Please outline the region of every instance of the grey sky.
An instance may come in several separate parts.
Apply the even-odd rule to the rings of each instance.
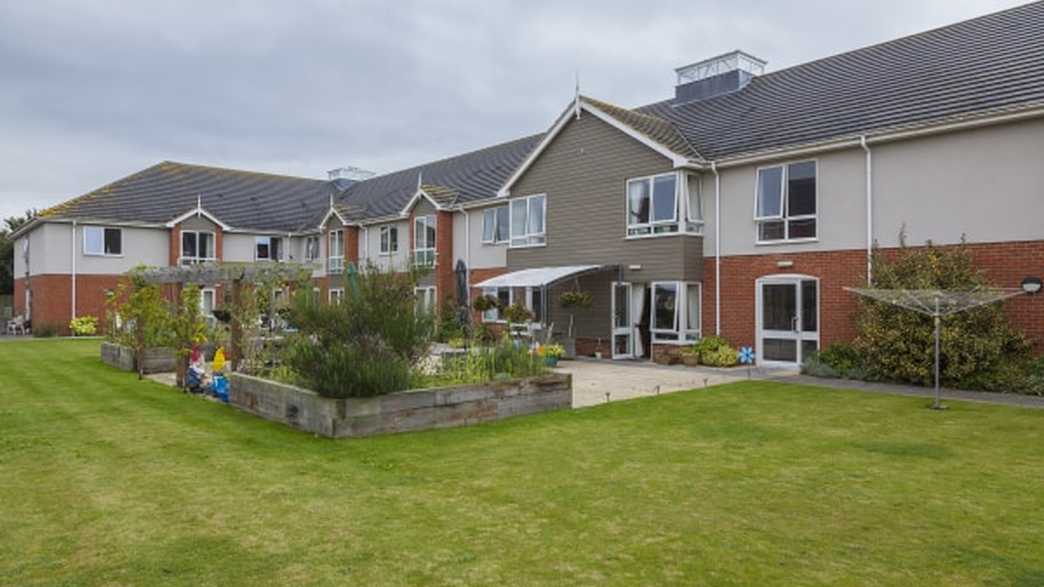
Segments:
[[[497,2],[342,2],[319,0],[277,2],[175,2],[6,0],[0,3],[0,216],[52,205],[165,159],[323,178],[327,169],[347,164],[385,172],[545,130],[572,95],[575,72],[579,71],[583,93],[627,107],[665,99],[673,92],[673,68],[738,47],[769,61],[769,71],[1024,3],[1018,0],[726,1],[687,0],[679,2],[607,0],[582,4],[553,1]]]

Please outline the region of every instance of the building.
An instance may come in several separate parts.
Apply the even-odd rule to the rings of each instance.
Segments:
[[[555,334],[574,334],[578,351],[628,359],[673,350],[708,333],[720,333],[736,345],[753,345],[764,363],[797,364],[809,350],[853,337],[856,299],[842,287],[862,285],[872,276],[871,249],[928,242],[948,246],[967,240],[979,266],[999,285],[1016,287],[1024,276],[1044,274],[1044,164],[1044,3],[1039,2],[766,74],[764,61],[739,50],[679,68],[673,97],[631,110],[577,94],[547,132],[377,177],[334,171],[327,182],[165,162],[50,209],[17,233],[16,310],[39,322],[66,323],[71,315],[100,314],[102,294],[131,266],[264,259],[322,261],[314,277],[328,300],[341,295],[336,276],[351,262],[402,268],[413,262],[434,267],[417,295],[428,306],[455,296],[457,277],[465,275],[471,295],[481,292],[528,305]],[[1017,299],[1006,306],[1015,323],[1038,343],[1044,336],[1044,310],[1036,300]],[[591,294],[590,308],[562,308],[560,295],[573,289]],[[499,321],[495,310],[481,319]]]

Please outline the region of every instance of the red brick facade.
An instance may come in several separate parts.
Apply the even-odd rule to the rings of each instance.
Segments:
[[[440,310],[445,299],[452,299],[456,294],[456,281],[454,273],[453,228],[453,212],[439,211],[436,214],[436,259],[434,281],[436,289],[436,298]]]
[[[722,258],[721,317],[722,335],[736,346],[754,345],[756,333],[755,279],[780,274],[800,274],[818,278],[820,282],[820,339],[822,347],[837,341],[850,340],[856,336],[854,317],[858,309],[858,297],[842,288],[866,285],[866,254],[864,250],[733,256]],[[968,244],[975,263],[996,287],[1018,287],[1024,277],[1044,275],[1044,241]],[[1044,296],[1022,296],[1005,303],[1005,309],[1013,324],[1028,336],[1039,351],[1044,349]],[[705,335],[715,332],[715,259],[709,256],[705,261],[702,326]],[[885,254],[893,254],[899,249],[888,249]]]
[[[35,328],[42,325],[53,326],[62,334],[69,334],[68,324],[72,316],[72,281],[70,275],[56,275],[39,275],[31,277],[32,297],[32,322]],[[76,277],[76,313],[78,317],[91,316],[98,318],[99,328],[104,329],[106,293],[115,290],[123,277],[118,275],[95,275],[81,274]],[[15,314],[25,314],[25,277],[15,279]]]

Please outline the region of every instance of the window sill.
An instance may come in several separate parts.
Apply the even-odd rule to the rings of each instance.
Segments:
[[[87,257],[93,257],[116,258],[122,258],[125,256],[122,254],[118,254],[96,253],[90,253],[84,252],[83,255]]]
[[[498,242],[490,241],[483,241],[480,243],[484,246],[498,246],[507,245],[509,241],[496,241]]]
[[[806,244],[819,242],[818,237],[813,237],[809,238],[793,239],[765,241],[755,241],[755,246],[774,246],[792,244]]]
[[[509,245],[509,249],[523,249],[542,248],[547,246],[546,242],[539,244],[515,245]]]
[[[643,235],[626,235],[623,240],[639,240],[670,237],[683,236],[696,236],[700,237],[704,236],[702,232],[679,232],[655,234]]]

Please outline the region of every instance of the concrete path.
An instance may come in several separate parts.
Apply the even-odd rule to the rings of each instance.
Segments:
[[[573,408],[582,407],[614,401],[706,387],[748,379],[746,368],[722,369],[707,367],[661,366],[654,363],[587,359],[561,361],[555,371],[572,374],[574,391]],[[774,372],[762,372],[762,377],[780,373]],[[756,369],[753,376],[758,377]]]

